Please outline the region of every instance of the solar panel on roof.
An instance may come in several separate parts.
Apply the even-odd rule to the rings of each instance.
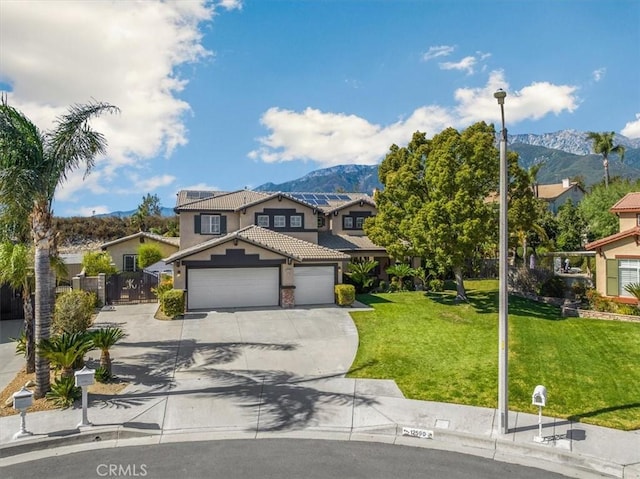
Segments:
[[[328,201],[323,199],[318,199],[315,204],[319,206],[324,206],[329,205]]]
[[[339,199],[338,195],[334,194],[327,194],[326,196],[327,200],[337,200]]]
[[[339,198],[338,199],[347,201],[351,199],[350,196],[346,195],[338,195]]]

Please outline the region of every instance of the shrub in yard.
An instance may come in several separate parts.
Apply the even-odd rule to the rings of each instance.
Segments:
[[[541,284],[538,294],[541,296],[562,298],[564,297],[565,283],[562,278],[557,276],[553,276]]]
[[[104,367],[100,365],[95,371],[95,379],[97,382],[104,383],[108,382],[112,377],[112,376],[111,372]]]
[[[112,363],[110,355],[110,350],[118,341],[126,336],[125,332],[121,328],[113,327],[109,327],[105,328],[90,331],[91,344],[92,348],[101,350],[100,366],[108,371],[109,375],[111,375],[112,369],[111,370]]]
[[[149,244],[145,243],[140,245],[137,250],[138,257],[137,258],[138,268],[143,269],[163,259],[163,254],[158,246],[154,244]]]
[[[377,266],[378,262],[374,260],[368,260],[366,261],[353,261],[349,263],[348,262],[346,275],[359,287],[360,292],[368,292],[371,288],[375,281],[375,277],[371,274]]]
[[[625,290],[632,295],[640,302],[640,283],[630,283],[625,286]]]
[[[51,386],[51,390],[46,393],[46,399],[53,402],[56,405],[63,408],[67,408],[71,406],[73,402],[81,397],[81,389],[75,386],[75,378],[73,377],[62,377],[54,381]]]
[[[546,269],[531,269],[527,267],[522,267],[509,271],[508,278],[509,287],[518,292],[533,294],[539,294],[541,288],[544,283],[554,277],[552,272]]]
[[[604,312],[615,312],[617,308],[614,302],[610,300],[603,297],[597,290],[593,289],[589,289],[586,293],[586,297],[589,303],[590,308],[595,311]]]
[[[433,279],[429,281],[428,286],[430,291],[437,292],[443,292],[444,290],[444,281],[440,279]]]
[[[620,314],[632,316],[636,316],[640,315],[640,309],[637,307],[633,305],[629,304],[617,304],[617,314]]]
[[[56,367],[62,370],[61,377],[74,377],[73,369],[76,363],[83,360],[85,354],[91,349],[92,345],[89,334],[82,332],[76,332],[74,333],[66,333],[46,339],[41,340],[38,346],[39,353],[46,358]]]
[[[169,276],[170,277],[163,277],[159,283],[157,288],[152,288],[152,291],[156,296],[159,300],[163,294],[172,289],[173,289],[173,278]]]
[[[171,289],[163,294],[160,299],[160,305],[164,314],[172,318],[184,314],[185,304],[185,300],[184,291],[182,290]]]
[[[117,270],[109,253],[105,251],[101,251],[97,252],[88,252],[84,254],[82,261],[82,265],[87,276],[96,276],[100,273],[104,273],[108,275],[115,274]]]
[[[355,300],[355,288],[353,285],[343,284],[339,284],[335,286],[335,292],[337,299],[337,304],[341,306],[351,305]]]
[[[90,327],[92,317],[97,300],[95,294],[79,290],[73,290],[60,294],[56,300],[55,307],[54,316],[52,324],[52,331],[54,335],[59,335],[64,332],[69,333],[81,332],[85,331]]]

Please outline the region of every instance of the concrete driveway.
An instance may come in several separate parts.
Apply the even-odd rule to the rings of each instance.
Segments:
[[[105,398],[94,395],[95,401],[112,410],[144,407],[146,412],[134,422],[148,424],[161,424],[164,431],[204,427],[236,430],[255,430],[259,423],[270,430],[307,426],[322,418],[318,413],[321,404],[340,409],[353,398],[354,383],[348,382],[335,391],[335,380],[343,377],[352,364],[358,345],[357,331],[347,310],[335,306],[304,309],[271,309],[200,313],[190,313],[183,319],[160,321],[152,318],[157,305],[116,306],[115,311],[100,312],[96,326],[112,325],[122,327],[129,335],[112,349],[113,373],[131,383],[120,396]],[[100,353],[92,351],[89,355],[95,367]]]
[[[24,358],[15,354],[16,348],[15,342],[11,341],[11,338],[18,337],[21,333],[24,321],[20,320],[4,320],[0,321],[0,391],[4,389],[14,378],[16,374],[25,364]]]

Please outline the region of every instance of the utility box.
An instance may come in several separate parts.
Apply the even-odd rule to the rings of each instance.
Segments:
[[[547,392],[546,388],[542,385],[537,385],[534,390],[532,397],[532,403],[534,406],[538,406],[542,407],[546,406]]]

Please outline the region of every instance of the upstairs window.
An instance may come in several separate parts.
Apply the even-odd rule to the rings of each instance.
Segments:
[[[208,234],[220,234],[221,230],[220,229],[220,215],[201,215],[201,233]]]
[[[363,229],[364,219],[366,218],[362,217],[356,217],[356,229]]]
[[[301,228],[302,226],[302,216],[300,215],[292,215],[290,218],[290,227],[293,228]]]
[[[277,228],[285,228],[286,226],[286,216],[282,215],[275,215],[274,218],[274,227]]]
[[[258,215],[257,218],[257,225],[264,228],[268,228],[269,226],[269,216],[267,215]]]
[[[346,229],[353,229],[353,217],[349,216],[344,216],[343,219],[343,228]]]

